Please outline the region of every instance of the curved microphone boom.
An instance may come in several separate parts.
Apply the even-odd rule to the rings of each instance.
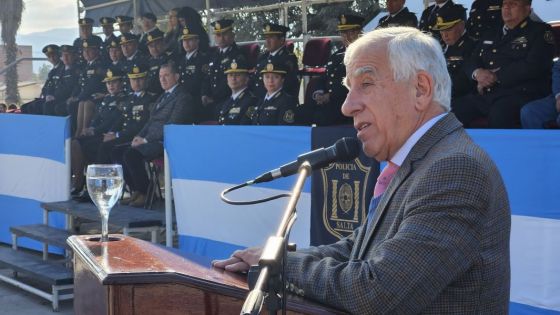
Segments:
[[[259,176],[255,179],[247,183],[249,184],[253,184],[271,181],[277,178],[289,176],[297,173],[300,166],[305,161],[309,162],[313,170],[325,167],[334,162],[339,161],[350,161],[356,158],[360,152],[360,142],[355,138],[344,137],[340,139],[332,146],[325,148],[320,148],[310,152],[301,155],[294,161]]]

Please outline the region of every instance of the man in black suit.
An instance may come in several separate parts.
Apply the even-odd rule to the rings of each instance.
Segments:
[[[211,23],[213,29],[215,42],[218,48],[215,54],[211,57],[209,65],[209,74],[203,84],[201,96],[202,106],[201,120],[216,120],[217,114],[217,107],[221,104],[231,95],[231,91],[227,84],[227,79],[224,73],[233,60],[239,61],[245,58],[235,42],[235,34],[233,31],[233,20],[223,19]]]
[[[172,59],[171,52],[167,52],[165,49],[165,44],[163,40],[164,33],[156,27],[145,36],[145,43],[149,51],[147,85],[147,91],[158,95],[162,93],[163,90],[159,81],[159,70],[161,66]]]
[[[176,65],[172,62],[160,66],[160,79],[161,85],[165,92],[159,97],[151,111],[149,120],[139,133],[133,138],[130,147],[125,148],[122,156],[119,156],[123,150],[113,150],[113,159],[122,162],[125,180],[130,187],[132,192],[130,199],[124,201],[135,207],[141,207],[145,204],[149,180],[145,167],[145,162],[163,156],[163,133],[164,125],[169,124],[193,123],[193,110],[191,96],[185,93],[178,87],[179,75]]]
[[[478,41],[486,31],[502,25],[501,10],[502,0],[476,0],[472,3],[467,24],[467,32],[469,36]]]
[[[102,27],[105,38],[101,47],[101,54],[104,59],[108,62],[110,61],[109,54],[109,49],[111,42],[116,41],[118,37],[114,33],[114,27],[115,19],[111,17],[101,17],[99,20],[100,24]]]
[[[531,0],[504,0],[502,6],[502,18],[505,25],[488,32],[481,39],[466,69],[467,74],[476,81],[478,93],[467,95],[456,100],[452,104],[452,109],[460,121],[468,127],[473,120],[482,117],[488,118],[488,127],[503,129],[516,128],[520,126],[520,110],[522,106],[530,101],[544,97],[550,93],[550,86],[551,73],[554,51],[554,37],[550,25],[544,23],[531,20]]]
[[[475,43],[468,35],[465,31],[466,10],[462,5],[456,4],[441,13],[436,25],[432,30],[439,31],[445,44],[444,48],[444,52],[447,62],[447,68],[452,80],[452,99],[474,92],[475,88],[474,82],[470,77],[466,75],[465,66],[474,49]]]
[[[286,34],[289,29],[288,27],[282,25],[271,23],[266,23],[263,28],[263,35],[265,39],[265,44],[266,52],[261,53],[258,57],[252,84],[253,88],[253,91],[257,97],[264,97],[266,90],[263,84],[263,77],[261,72],[268,63],[282,63],[288,71],[285,78],[284,87],[284,91],[291,95],[298,96],[300,82],[297,76],[298,66],[297,57],[286,48]]]
[[[79,58],[79,62],[80,66],[86,62],[83,55],[83,41],[89,40],[89,44],[94,46],[101,47],[104,41],[98,36],[93,34],[93,23],[94,21],[90,18],[82,18],[78,20],[79,26],[79,37],[74,40],[73,45],[77,52]]]
[[[238,62],[234,60],[225,72],[227,76],[228,85],[231,90],[231,97],[226,100],[222,105],[218,117],[218,121],[220,124],[231,125],[241,124],[242,120],[247,122],[250,118],[247,113],[249,108],[255,106],[257,102],[257,98],[253,94],[248,88],[249,80],[249,68],[245,61]]]
[[[152,32],[159,29],[157,26],[157,17],[153,13],[149,12],[141,15],[141,23],[142,33],[139,38],[139,50],[145,54],[148,54],[148,35]]]
[[[416,15],[408,10],[405,6],[405,0],[386,0],[386,7],[389,14],[385,16],[380,19],[377,28],[397,26],[404,26],[417,27],[418,21]]]
[[[78,80],[80,72],[80,69],[77,63],[76,51],[73,45],[60,45],[61,59],[63,65],[59,81],[54,90],[53,99],[44,103],[43,108],[43,113],[47,115],[64,116],[68,115],[67,106],[67,100],[71,97],[72,93],[78,86]]]
[[[446,10],[455,4],[454,3],[453,0],[435,0],[436,3],[430,6],[423,11],[418,27],[422,31],[428,33],[438,40],[443,46],[443,43],[440,35],[438,31],[433,30],[436,24],[441,12]]]
[[[133,23],[134,19],[132,18],[133,17],[120,15],[121,16],[116,16],[116,23],[118,24],[119,28],[119,32],[122,34],[131,33],[133,29]]]

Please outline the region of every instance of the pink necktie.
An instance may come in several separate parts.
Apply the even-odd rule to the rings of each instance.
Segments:
[[[373,197],[375,198],[383,194],[387,188],[391,181],[394,176],[398,170],[399,166],[389,161],[380,174],[377,180],[376,184],[374,188],[374,192]]]

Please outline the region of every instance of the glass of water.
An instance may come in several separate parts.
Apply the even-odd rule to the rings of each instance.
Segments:
[[[101,241],[104,242],[109,241],[108,234],[108,220],[111,209],[121,197],[123,185],[123,175],[122,166],[118,164],[91,164],[93,165],[88,165],[86,175],[88,193],[101,214],[102,228]]]

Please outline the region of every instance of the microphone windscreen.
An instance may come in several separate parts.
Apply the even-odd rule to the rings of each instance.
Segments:
[[[344,137],[340,139],[335,143],[335,149],[338,161],[349,161],[354,159],[359,156],[361,144],[359,140],[355,138],[349,137]]]

